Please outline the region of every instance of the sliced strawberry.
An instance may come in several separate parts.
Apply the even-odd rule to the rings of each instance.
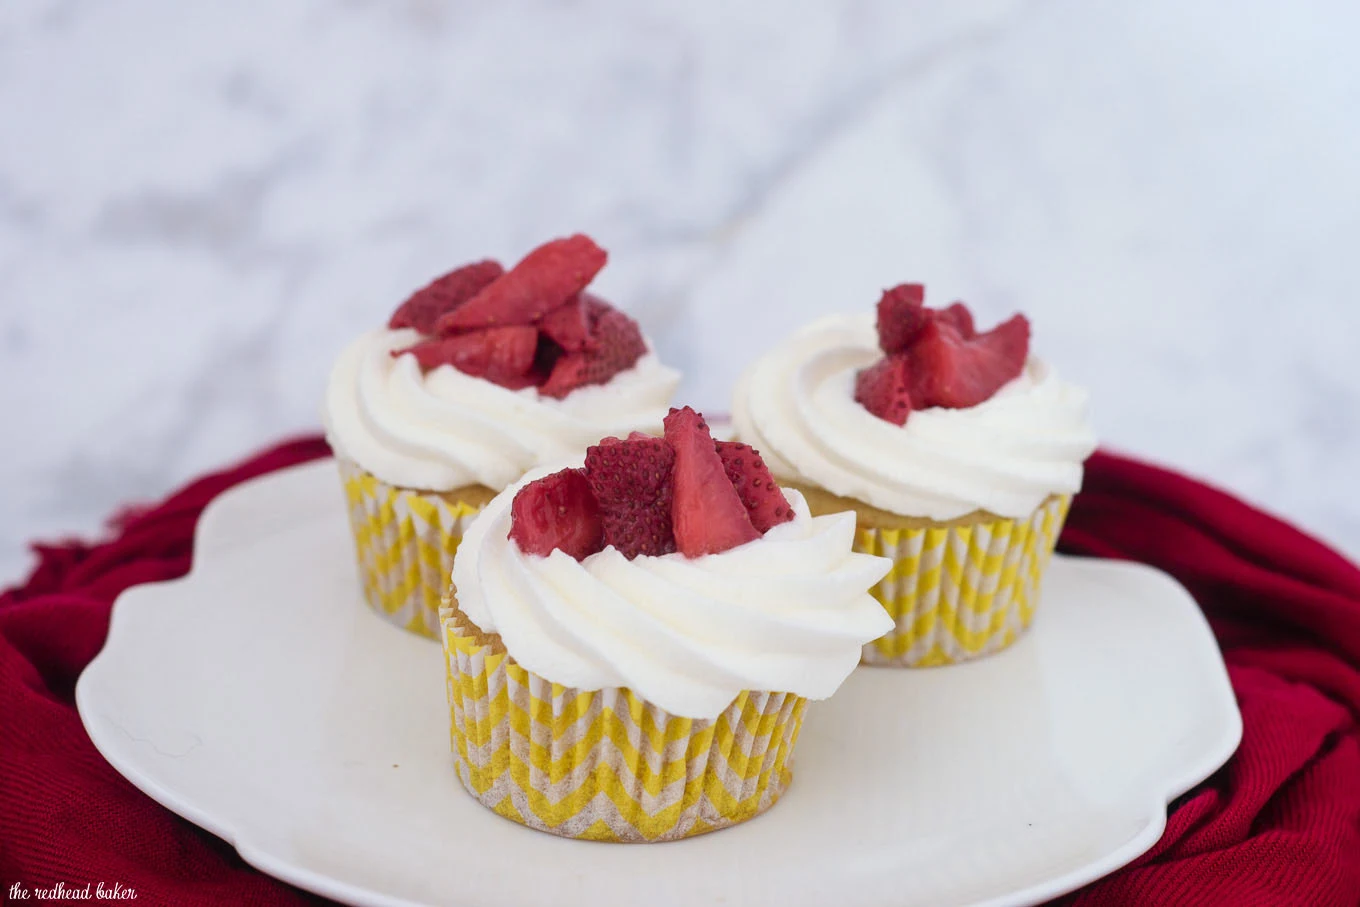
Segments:
[[[931,317],[941,321],[951,326],[960,334],[963,339],[971,339],[976,336],[976,332],[971,312],[963,302],[955,302],[941,310],[930,310]]]
[[[484,288],[471,299],[439,320],[437,330],[444,334],[497,325],[529,325],[567,302],[586,287],[604,265],[607,253],[586,236],[578,234],[570,237],[551,241],[533,250],[509,271]]]
[[[393,357],[411,352],[425,371],[448,364],[467,374],[483,378],[516,389],[535,383],[531,374],[538,342],[537,331],[531,326],[510,326],[485,329],[455,336],[430,339],[404,349],[393,351]]]
[[[588,354],[583,353],[563,354],[557,359],[549,376],[539,387],[539,392],[544,396],[560,399],[566,397],[570,392],[583,385],[600,382],[589,381],[590,369]]]
[[[561,399],[578,387],[606,383],[617,373],[632,367],[646,351],[646,345],[637,323],[627,315],[601,302],[587,299],[587,312],[591,325],[589,345],[580,351],[562,354],[554,363],[549,377],[540,387],[540,394]]]
[[[918,408],[937,406],[949,408],[964,408],[974,406],[990,398],[1003,386],[1022,373],[1028,353],[1030,326],[1024,315],[1017,315],[990,331],[966,340],[953,326],[933,320],[921,333],[908,352],[911,398]]]
[[[590,321],[588,315],[585,294],[578,294],[562,306],[545,315],[539,322],[540,331],[568,352],[580,351],[589,344]]]
[[[672,526],[672,508],[674,451],[666,440],[633,433],[628,440],[609,438],[588,449],[585,462],[585,476],[599,505],[604,531],[604,545],[614,545],[628,560],[640,555],[658,556],[676,551],[676,544]]]
[[[413,328],[426,335],[434,335],[436,324],[441,317],[462,305],[503,274],[503,267],[494,260],[486,260],[463,266],[436,279],[410,296],[393,314],[389,322],[390,329]]]
[[[664,421],[665,438],[675,450],[672,522],[677,549],[688,557],[720,552],[759,538],[760,534],[755,528],[737,491],[729,481],[706,424],[693,409],[672,409]]]
[[[793,519],[793,513],[782,491],[776,483],[759,453],[748,445],[736,442],[717,441],[714,446],[728,478],[746,509],[753,527],[762,534],[773,526]]]
[[[906,354],[896,354],[883,357],[873,365],[859,371],[856,378],[854,399],[875,416],[897,425],[904,425],[913,407],[913,399],[910,393],[910,370]]]
[[[920,284],[902,284],[884,291],[877,305],[877,330],[880,348],[887,354],[903,351],[924,326],[928,318],[924,305],[924,286]]]
[[[598,507],[582,469],[566,469],[530,483],[519,490],[512,501],[510,538],[527,554],[545,556],[558,548],[579,561],[603,548],[603,528]]]
[[[607,446],[624,443],[623,441],[654,440],[655,436],[649,435],[645,433],[637,431],[631,431],[626,439],[611,437],[604,438],[599,442],[599,446]]]

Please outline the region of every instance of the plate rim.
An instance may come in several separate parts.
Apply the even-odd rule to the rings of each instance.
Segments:
[[[303,867],[252,843],[248,833],[205,811],[146,772],[103,736],[106,726],[118,727],[101,711],[95,690],[121,625],[119,616],[150,592],[154,596],[180,586],[191,586],[213,555],[231,550],[210,544],[221,531],[218,526],[239,498],[256,495],[267,485],[333,469],[332,457],[291,466],[242,482],[208,502],[195,527],[190,571],[178,578],[132,585],[119,594],[111,607],[109,628],[103,645],[77,678],[74,699],[81,722],[96,750],[123,778],[164,808],[230,844],[247,864],[270,876],[302,890],[361,907],[424,907],[425,903],[402,898]],[[1224,735],[1147,798],[1142,829],[1120,846],[1074,870],[1015,891],[968,903],[968,907],[1026,907],[1068,894],[1127,865],[1152,848],[1165,832],[1170,804],[1223,767],[1240,746],[1243,729],[1241,715],[1222,655],[1208,622],[1194,598],[1174,577],[1162,570],[1140,562],[1055,554],[1053,559],[1100,569],[1144,573],[1170,584],[1196,606],[1191,609],[1199,630],[1211,640],[1217,656],[1213,665],[1213,683],[1223,694],[1227,722]]]

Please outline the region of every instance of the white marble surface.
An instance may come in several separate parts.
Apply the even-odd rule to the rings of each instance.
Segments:
[[[1350,3],[849,2],[841,4],[740,3],[479,2],[299,0],[225,4],[13,0],[0,6],[0,442],[0,583],[24,571],[27,539],[91,533],[118,503],[148,499],[285,433],[312,429],[329,362],[348,337],[383,318],[407,291],[448,266],[488,253],[511,259],[542,238],[582,228],[612,251],[602,289],[643,321],[667,358],[687,370],[682,399],[719,410],[742,363],[815,314],[870,306],[882,285],[924,279],[934,300],[965,297],[988,318],[1023,308],[1037,325],[1037,349],[1094,392],[1096,425],[1108,444],[1205,476],[1300,523],[1353,555],[1360,553],[1360,300],[1360,59],[1353,50],[1360,8]]]

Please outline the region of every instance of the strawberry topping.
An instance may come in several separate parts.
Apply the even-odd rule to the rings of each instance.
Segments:
[[[585,476],[599,506],[604,529],[604,545],[613,545],[629,560],[640,554],[656,556],[671,553],[677,549],[671,524],[673,482],[674,450],[665,439],[633,433],[628,440],[608,439],[588,449],[585,464]]]
[[[588,317],[586,301],[587,294],[578,294],[566,303],[543,317],[539,323],[541,333],[567,352],[578,352],[592,342],[590,335],[591,323]],[[605,304],[596,300],[601,306]]]
[[[717,441],[714,446],[729,479],[747,511],[748,516],[755,529],[762,534],[773,526],[791,520],[794,513],[758,452],[744,443]]]
[[[516,493],[511,506],[512,517],[510,536],[526,554],[545,556],[555,549],[559,549],[579,561],[602,548],[603,529],[598,506],[583,471],[579,469],[566,469],[530,483]]]
[[[424,371],[446,364],[514,390],[535,386],[546,396],[562,398],[580,386],[607,383],[616,373],[632,367],[647,349],[636,321],[583,290],[605,263],[606,253],[587,237],[580,234],[546,243],[532,251],[508,273],[492,260],[470,264],[443,276],[408,298],[390,318],[389,328],[416,328],[426,339],[393,354],[413,353]]]
[[[442,334],[496,325],[531,324],[565,303],[585,288],[606,263],[607,254],[588,237],[577,234],[564,239],[554,240],[536,248],[510,270],[485,287],[474,297],[439,320],[437,330]]]
[[[856,378],[854,399],[877,417],[897,425],[904,425],[912,409],[912,398],[910,394],[910,374],[906,357],[902,353],[886,356],[870,367],[859,371]]]
[[[931,311],[932,317],[942,323],[950,325],[960,334],[963,339],[971,339],[976,336],[976,332],[972,314],[963,302],[955,302],[944,309]]]
[[[986,333],[977,333],[971,311],[960,301],[940,310],[925,307],[922,285],[904,284],[885,291],[877,306],[877,332],[884,357],[856,375],[854,399],[876,416],[897,425],[904,425],[913,409],[971,407],[990,399],[1001,387],[1021,374],[1028,358],[1030,331],[1028,320],[1019,314]]]
[[[941,321],[928,325],[907,353],[912,383],[912,398],[924,401],[924,405],[961,408],[974,406],[992,397],[1001,387],[1021,374],[1027,356],[1030,328],[1025,316],[1017,315],[990,331],[967,339],[953,327]]]
[[[586,305],[587,316],[590,323],[589,344],[578,352],[566,352],[556,360],[547,379],[540,388],[540,394],[561,399],[578,387],[605,383],[617,373],[632,367],[646,351],[646,345],[637,323],[623,313],[591,298]]]
[[[675,450],[673,514],[672,519],[677,549],[688,557],[720,552],[760,537],[737,491],[729,481],[706,424],[692,408],[672,409],[664,421],[665,438]]]
[[[888,354],[902,351],[925,324],[928,318],[924,304],[924,286],[920,284],[902,284],[884,291],[877,305],[877,330],[881,348]]]
[[[426,340],[406,349],[393,351],[394,356],[412,352],[423,370],[427,371],[442,365],[450,365],[467,374],[485,378],[499,384],[522,387],[532,383],[532,379],[528,377],[534,361],[538,338],[536,330],[530,326],[509,326],[480,330],[450,337]]]
[[[461,306],[503,274],[503,267],[495,260],[486,260],[463,266],[436,279],[410,296],[393,314],[389,322],[390,329],[413,328],[426,335],[434,334],[436,324],[441,317]]]
[[[688,557],[720,552],[760,537],[769,528],[792,519],[794,513],[756,450],[742,443],[714,442],[701,415],[688,407],[671,410],[665,421],[665,439],[632,431],[627,439],[607,438],[587,450],[584,470],[565,470],[522,487],[512,503],[510,537],[527,553],[543,555],[558,547],[580,560],[611,545],[627,558],[667,555],[679,551]],[[585,523],[577,534],[566,521],[578,519]]]

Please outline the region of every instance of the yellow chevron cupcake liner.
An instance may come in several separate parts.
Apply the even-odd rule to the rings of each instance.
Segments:
[[[355,545],[364,596],[370,607],[386,620],[412,632],[433,639],[439,639],[439,607],[448,587],[454,556],[465,529],[481,507],[386,484],[356,464],[338,460]]]
[[[968,661],[1007,648],[1031,625],[1039,599],[1042,576],[1051,557],[1071,501],[1071,495],[1054,495],[1025,519],[991,519],[907,528],[858,528],[854,550],[892,558],[894,567],[871,592],[896,622],[896,629],[863,647],[862,664],[910,667],[927,667]]]
[[[788,693],[743,692],[714,720],[681,719],[621,688],[583,691],[547,681],[516,663],[495,634],[480,634],[453,606],[442,611],[454,759],[459,779],[471,795],[497,814],[535,829],[570,838],[636,843],[675,840],[727,827],[758,815],[776,802],[790,781],[792,752],[802,724],[806,699]]]

